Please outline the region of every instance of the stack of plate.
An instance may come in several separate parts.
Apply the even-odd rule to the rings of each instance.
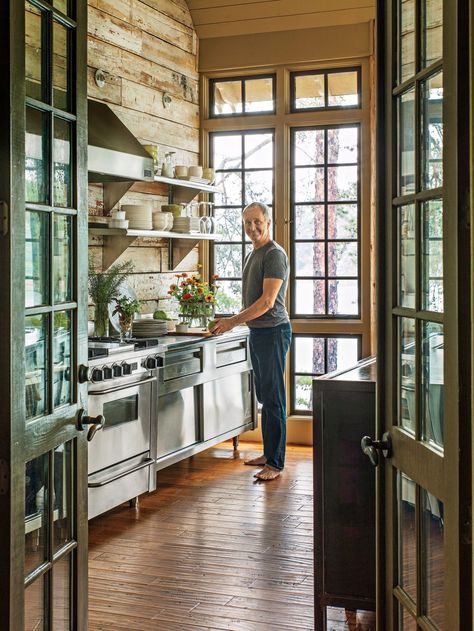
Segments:
[[[132,332],[132,337],[143,338],[151,338],[166,335],[168,330],[167,321],[165,320],[156,320],[151,317],[133,321]]]
[[[152,206],[147,204],[142,205],[132,204],[127,205],[122,205],[121,209],[125,211],[127,220],[129,220],[129,228],[139,230],[152,230]]]
[[[194,232],[200,232],[200,217],[175,217],[173,224],[173,231],[185,233]]]

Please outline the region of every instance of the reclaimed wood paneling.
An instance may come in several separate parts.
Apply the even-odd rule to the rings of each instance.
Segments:
[[[142,143],[153,143],[159,146],[160,163],[167,151],[175,151],[176,162],[190,165],[199,163],[199,100],[197,63],[198,41],[185,0],[89,0],[88,47],[88,93],[90,97],[108,103],[120,119]],[[169,271],[168,240],[138,239],[119,257],[118,262],[132,260],[136,269],[129,281],[142,303],[142,312],[150,312],[157,308],[170,308],[170,302],[167,290],[174,277],[174,271]],[[122,199],[120,203],[151,203],[157,211],[162,203],[167,203],[167,187],[136,184]],[[89,185],[89,214],[95,221],[104,216],[102,185]],[[95,268],[102,269],[104,239],[92,235],[89,240],[89,254]],[[196,247],[180,265],[180,270],[192,271],[197,269],[198,251]],[[94,75],[98,67],[105,73],[105,86],[101,89],[95,84]],[[171,104],[165,108],[162,97],[165,92],[172,96]]]

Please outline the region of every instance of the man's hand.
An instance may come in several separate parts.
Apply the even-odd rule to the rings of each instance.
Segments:
[[[227,318],[223,318],[215,320],[213,326],[210,330],[212,335],[219,335],[224,333],[233,329],[236,324],[233,320],[233,317],[229,317]]]

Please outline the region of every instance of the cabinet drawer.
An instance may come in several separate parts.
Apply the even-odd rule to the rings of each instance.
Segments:
[[[164,360],[164,364],[162,369],[163,373],[163,382],[165,382],[201,372],[202,370],[202,358],[201,349],[193,351],[188,351],[172,353],[166,353]]]
[[[247,361],[247,347],[246,340],[241,340],[237,341],[234,341],[216,344],[216,366],[217,368],[241,362]]]

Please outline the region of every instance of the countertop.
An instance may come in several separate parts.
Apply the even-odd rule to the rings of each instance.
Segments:
[[[231,340],[240,337],[249,335],[249,329],[245,326],[239,326],[230,331],[218,336],[209,335],[195,336],[185,334],[173,333],[159,338],[159,352],[164,352],[176,348],[193,344],[210,342]]]

